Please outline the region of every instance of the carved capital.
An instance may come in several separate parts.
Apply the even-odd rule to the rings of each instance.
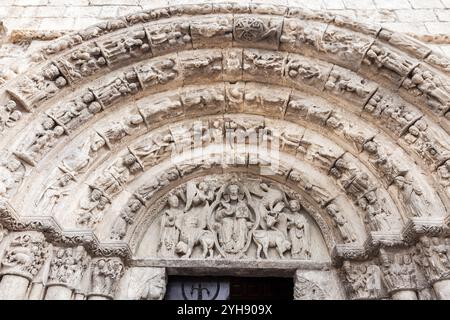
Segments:
[[[432,284],[438,281],[450,279],[450,238],[445,238],[422,236],[416,246],[415,259],[416,263],[420,266],[428,282]]]
[[[87,268],[89,258],[85,250],[82,246],[74,248],[55,248],[54,251],[52,261],[51,261],[48,285],[63,285],[73,289],[79,288],[83,275]]]
[[[344,274],[345,282],[350,299],[378,299],[383,296],[382,277],[381,278],[382,273],[378,265],[373,262],[355,262],[345,261],[342,268]]]
[[[121,278],[124,272],[124,266],[122,262],[119,258],[110,258],[108,259],[102,258],[93,261],[91,267],[91,286],[89,295],[103,296],[110,299],[113,299],[115,295],[117,289]]]
[[[11,274],[21,276],[31,280],[36,276],[47,258],[48,252],[48,244],[45,240],[44,236],[40,233],[34,232],[22,232],[24,233],[19,233],[13,237],[6,250],[1,263],[1,274]]]
[[[380,254],[381,264],[381,269],[384,275],[383,279],[389,293],[392,293],[401,290],[416,290],[417,288],[416,266],[414,262],[412,254],[409,252],[400,252],[392,253],[381,250]]]

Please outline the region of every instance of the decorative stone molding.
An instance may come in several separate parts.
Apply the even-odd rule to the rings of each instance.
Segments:
[[[438,298],[448,297],[448,251],[450,188],[450,148],[448,144],[450,99],[448,61],[411,37],[331,14],[273,5],[216,3],[203,5],[175,6],[131,14],[57,39],[36,53],[28,70],[0,87],[0,244],[6,248],[0,273],[24,278],[16,296],[25,297],[29,283],[46,262],[50,267],[48,286],[64,286],[70,291],[49,293],[47,297],[80,298],[86,288],[87,298],[162,299],[166,287],[166,271],[199,266],[208,270],[226,270],[228,262],[251,272],[250,262],[292,276],[297,262],[316,272],[318,267],[340,268],[350,299],[372,299],[405,297],[432,285]],[[298,271],[295,277],[295,299],[332,298],[327,288],[314,276]],[[277,157],[262,150],[261,144],[252,141],[252,135],[264,132],[269,147],[279,145]],[[154,265],[129,266],[140,254]],[[278,167],[266,176],[263,172],[274,159],[281,160]],[[19,279],[2,278],[2,288],[13,286]],[[192,149],[192,155],[172,155],[175,149]],[[416,273],[424,273],[427,283],[419,286]],[[219,157],[233,162],[221,163]]]

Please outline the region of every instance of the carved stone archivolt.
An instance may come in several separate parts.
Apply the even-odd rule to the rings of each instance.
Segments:
[[[32,54],[25,72],[3,83],[0,92],[0,292],[14,288],[15,298],[36,297],[86,299],[162,299],[165,294],[168,272],[181,266],[211,270],[240,266],[246,270],[285,270],[283,276],[295,274],[295,299],[385,299],[450,298],[449,269],[450,146],[448,142],[450,102],[448,59],[405,35],[329,13],[274,5],[215,3],[153,9],[121,17],[56,39]]]

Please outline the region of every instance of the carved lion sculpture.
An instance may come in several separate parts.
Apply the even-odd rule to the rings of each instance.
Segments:
[[[282,232],[278,230],[256,230],[253,235],[253,238],[257,246],[257,251],[256,258],[259,259],[261,258],[261,252],[262,250],[267,260],[268,258],[269,260],[268,251],[269,248],[275,247],[281,259],[284,259],[284,252],[291,249],[291,243],[287,240]]]
[[[181,254],[183,258],[188,258],[191,256],[193,249],[195,245],[200,244],[202,248],[202,258],[213,257],[214,235],[212,231],[202,229],[198,227],[198,220],[195,218],[191,218],[186,221],[184,226],[181,228],[180,239],[175,249],[176,253]]]

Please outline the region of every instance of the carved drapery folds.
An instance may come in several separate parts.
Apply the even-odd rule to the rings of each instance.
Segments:
[[[364,25],[344,17],[281,6],[217,3],[154,9],[118,18],[57,39],[34,55],[29,70],[2,85],[0,96],[0,238],[1,274],[22,277],[27,283],[48,267],[48,285],[84,291],[91,298],[116,298],[119,283],[142,240],[143,229],[150,228],[148,255],[155,259],[189,263],[198,259],[270,262],[287,263],[344,262],[342,270],[351,299],[373,299],[408,291],[425,295],[423,288],[433,285],[438,297],[445,297],[445,282],[450,278],[448,207],[450,203],[450,148],[448,144],[450,99],[448,65],[443,57],[411,38],[376,26]],[[165,293],[165,270],[132,271],[129,282],[135,283],[140,271],[144,281],[124,295],[139,299],[160,299]],[[253,143],[251,135],[265,131],[268,146],[279,144],[282,160],[297,160],[278,166],[267,180],[262,173],[266,161],[260,143]],[[171,151],[193,147],[209,148],[210,155],[226,155],[232,164],[223,165],[216,157],[206,160],[171,163]],[[322,299],[328,292],[311,277],[296,275],[295,297],[299,299]],[[251,182],[246,175],[223,178],[227,173],[258,173]]]
[[[200,257],[207,258],[247,259],[251,258],[262,259],[285,259],[288,253],[291,259],[311,260],[311,233],[313,228],[304,211],[300,212],[303,208],[301,199],[295,198],[276,186],[264,181],[242,181],[235,178],[234,177],[213,177],[189,182],[184,186],[173,191],[167,197],[166,203],[161,213],[158,253],[159,257],[173,257],[190,258],[198,246]],[[248,253],[250,246],[253,246],[253,254]],[[269,256],[269,249],[275,251]]]
[[[78,289],[81,283],[81,281],[88,266],[89,259],[87,253],[83,247],[80,246],[75,248],[55,248],[51,262],[48,280],[48,285],[64,285],[72,289]]]
[[[415,258],[417,263],[422,269],[428,281],[432,284],[438,281],[450,279],[450,240],[438,237],[430,237],[422,236],[416,246],[416,254]]]
[[[110,299],[114,298],[121,278],[124,272],[124,266],[121,260],[116,258],[99,258],[92,261],[91,268],[91,273],[90,290],[88,296],[89,299],[93,299],[99,297]]]

